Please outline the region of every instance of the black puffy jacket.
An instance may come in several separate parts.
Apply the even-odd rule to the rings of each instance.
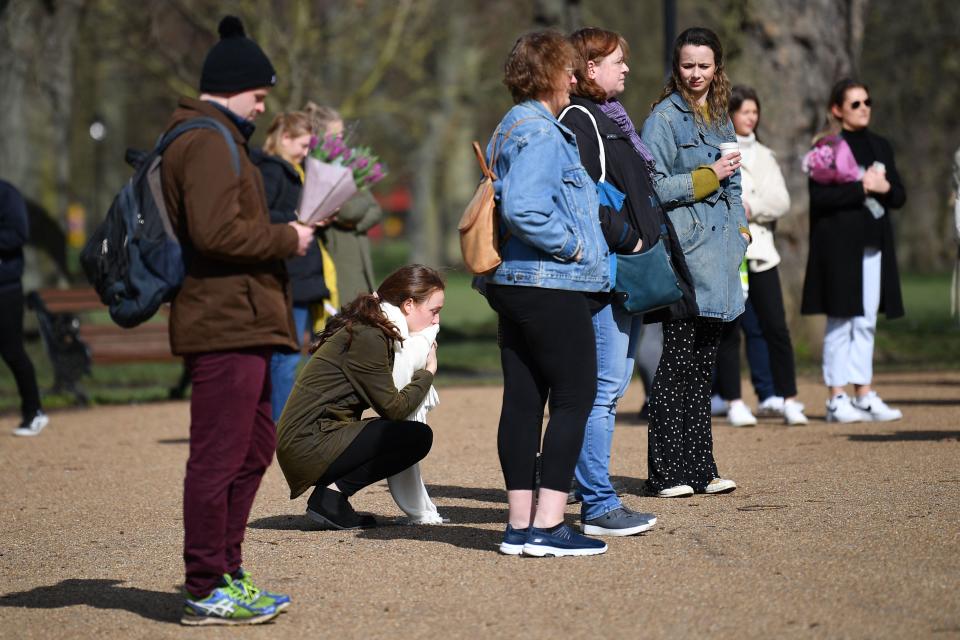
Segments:
[[[24,264],[22,248],[29,236],[29,225],[26,206],[25,202],[18,190],[10,183],[0,180],[0,293],[14,290],[20,287]]]

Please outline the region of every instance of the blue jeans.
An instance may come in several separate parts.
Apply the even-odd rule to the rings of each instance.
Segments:
[[[292,390],[301,356],[300,351],[296,353],[289,353],[273,352],[270,363],[272,416],[274,423],[278,421],[288,398]],[[293,305],[293,317],[296,325],[298,345],[302,345],[302,338],[310,318],[309,306]]]
[[[767,343],[762,331],[759,320],[749,297],[748,297],[745,306],[745,310],[741,318],[741,327],[745,336],[746,346],[746,354],[751,374],[751,380],[760,402],[776,394]]]
[[[630,315],[617,305],[611,303],[592,316],[597,348],[597,394],[587,422],[582,447],[577,463],[575,474],[582,498],[581,520],[593,519],[622,506],[609,478],[609,467],[617,404],[630,382],[634,367],[634,357],[641,327],[641,316]]]

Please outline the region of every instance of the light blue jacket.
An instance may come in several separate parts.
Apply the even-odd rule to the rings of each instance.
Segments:
[[[720,157],[719,145],[723,142],[736,142],[735,130],[729,119],[719,128],[698,126],[690,107],[677,92],[656,105],[644,124],[641,136],[656,160],[655,188],[675,228],[694,282],[696,298],[701,315],[730,322],[744,311],[744,297],[739,274],[739,268],[748,244],[739,231],[748,227],[741,199],[741,177],[739,171],[721,182],[720,188],[702,200],[695,202],[691,172],[699,167],[712,164]]]
[[[487,145],[487,159],[493,159],[495,143],[502,145],[492,169],[498,179],[494,183],[501,216],[501,236],[509,231],[508,241],[501,247],[503,263],[485,279],[489,283],[591,292],[610,290],[610,281],[606,243],[603,238],[598,217],[599,208],[595,185],[581,164],[575,136],[538,101],[527,101],[513,107],[503,118],[497,132]],[[509,137],[502,141],[509,130]]]

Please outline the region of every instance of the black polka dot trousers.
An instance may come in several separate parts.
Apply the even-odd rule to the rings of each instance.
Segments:
[[[715,364],[723,323],[709,318],[698,317],[663,322],[663,353],[654,378],[649,405],[648,454],[648,491],[655,492],[679,485],[689,485],[701,493],[713,478],[719,477],[713,455],[710,407],[710,395],[713,369]]]

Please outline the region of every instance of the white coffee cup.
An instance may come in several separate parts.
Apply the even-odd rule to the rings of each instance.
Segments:
[[[731,142],[724,142],[719,145],[719,148],[721,156],[726,156],[732,153],[739,151],[739,147],[738,142],[735,141]]]

